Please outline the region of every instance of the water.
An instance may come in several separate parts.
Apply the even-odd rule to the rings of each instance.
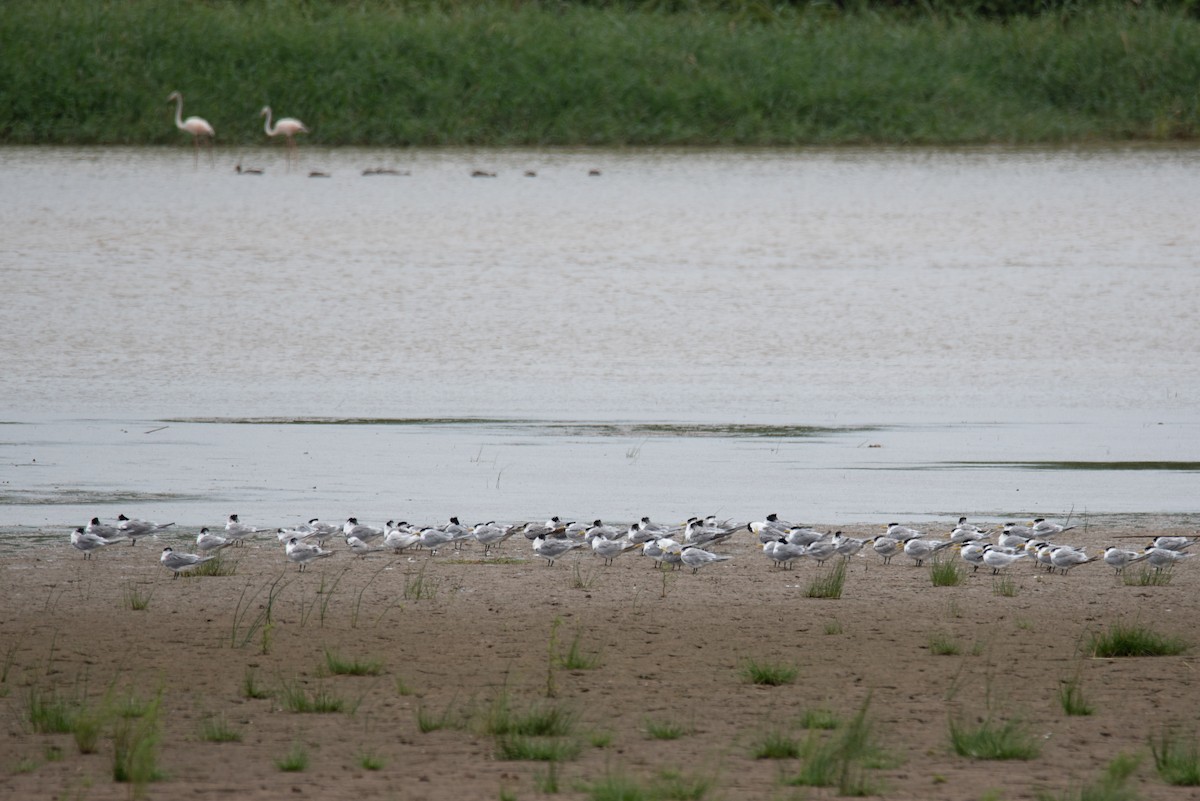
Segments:
[[[231,511],[272,526],[309,517],[517,519],[547,516],[674,519],[705,511],[746,520],[772,511],[815,522],[1017,515],[1162,516],[1183,525],[1194,510],[1200,337],[1192,306],[1200,291],[1200,158],[1189,148],[741,151],[415,151],[301,148],[298,169],[286,173],[280,150],[226,151],[194,168],[189,149],[7,149],[0,151],[0,376],[0,527],[59,527],[123,512],[195,526],[218,523]],[[362,169],[384,166],[410,173],[364,178]],[[261,177],[235,175],[237,162],[267,168]]]

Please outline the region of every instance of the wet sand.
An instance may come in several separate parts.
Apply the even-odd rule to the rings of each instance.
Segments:
[[[235,575],[173,579],[157,560],[163,544],[187,545],[183,536],[110,547],[88,561],[66,544],[0,557],[0,715],[4,729],[0,798],[127,798],[131,787],[112,782],[112,742],[107,727],[95,754],[80,754],[71,735],[33,732],[27,711],[31,697],[53,690],[92,707],[161,694],[159,768],[165,777],[144,787],[146,798],[372,798],[424,801],[541,797],[548,763],[502,759],[485,723],[499,698],[516,711],[553,704],[576,715],[569,741],[580,753],[558,765],[559,798],[587,798],[587,785],[618,774],[649,784],[666,773],[710,783],[705,799],[832,798],[838,790],[785,786],[804,762],[754,758],[755,745],[773,731],[795,738],[836,736],[800,728],[805,712],[825,709],[845,722],[864,706],[882,754],[867,774],[881,797],[903,799],[1031,799],[1093,782],[1119,754],[1143,756],[1134,780],[1141,799],[1191,799],[1195,789],[1169,787],[1155,773],[1147,742],[1169,724],[1194,734],[1200,701],[1193,648],[1180,657],[1097,659],[1081,653],[1087,636],[1116,622],[1137,623],[1199,643],[1200,564],[1180,564],[1167,586],[1126,586],[1102,563],[1084,565],[1067,576],[1045,574],[1024,563],[1010,571],[1016,595],[997,595],[995,578],[981,570],[956,587],[933,587],[929,571],[900,556],[888,567],[873,554],[852,558],[840,600],[807,598],[808,583],[825,569],[803,561],[787,572],[772,567],[747,531],[719,550],[735,557],[699,572],[657,573],[646,558],[627,553],[608,568],[588,553],[572,554],[549,567],[516,538],[485,560],[480,548],[355,559],[343,550],[300,574],[272,540],[226,551]],[[950,718],[972,724],[988,717],[1018,721],[1042,747],[1032,761],[980,761],[954,754],[947,735]],[[348,711],[324,714],[287,711],[282,687],[341,697]],[[774,687],[753,685],[741,676],[747,660],[796,666],[794,682]],[[1058,700],[1059,688],[1075,676],[1095,714],[1067,717]],[[382,665],[375,676],[326,675],[326,653]],[[206,721],[219,721],[242,736],[240,742],[211,743],[201,734]],[[275,765],[297,744],[309,755],[306,771],[286,774]],[[599,661],[593,669],[568,669],[559,660],[573,645]],[[1143,545],[1116,532],[1088,534],[1091,553],[1108,544]],[[422,733],[418,720],[443,717],[464,725]],[[275,593],[267,639],[252,625]],[[655,739],[650,732],[669,723],[683,730],[678,740]],[[249,673],[270,698],[244,697]],[[957,645],[956,656],[932,653],[935,638]],[[131,609],[130,594],[150,595],[146,610]],[[364,754],[382,763],[377,771],[362,767]]]

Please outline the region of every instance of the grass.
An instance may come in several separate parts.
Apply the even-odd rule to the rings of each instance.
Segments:
[[[272,697],[272,693],[261,686],[257,682],[257,674],[254,668],[248,667],[244,673],[242,685],[242,696],[248,699],[264,699]]]
[[[356,758],[356,762],[362,769],[370,771],[377,771],[382,769],[385,765],[385,761],[376,753],[372,751],[361,751]]]
[[[802,744],[798,739],[782,731],[774,730],[765,733],[752,747],[752,754],[755,759],[795,759],[800,757],[802,753]]]
[[[821,599],[841,599],[846,575],[846,567],[845,562],[839,561],[831,568],[820,573],[812,579],[806,592],[806,597]]]
[[[962,724],[951,717],[949,727],[949,734],[953,750],[960,756],[989,760],[1029,760],[1039,756],[1041,744],[1019,721],[1013,720],[998,722],[990,717],[980,723],[973,725]]]
[[[319,684],[309,692],[297,682],[291,683],[283,682],[280,694],[281,701],[287,710],[297,713],[338,713],[346,710],[346,704],[344,700],[328,691],[323,685]]]
[[[540,737],[556,737],[569,735],[573,732],[576,718],[574,713],[558,705],[550,704],[534,704],[522,712],[516,712],[512,708],[509,694],[505,691],[492,703],[484,724],[485,732],[492,736],[518,735]]]
[[[835,619],[832,619],[825,622],[823,629],[825,635],[835,635],[842,634],[844,631],[843,626],[839,620]]]
[[[225,560],[224,555],[217,555],[216,557],[199,565],[191,570],[180,573],[184,577],[211,577],[232,576],[236,574],[238,560]]]
[[[223,716],[208,716],[201,723],[200,736],[203,741],[218,743],[241,742],[243,738],[242,733],[229,725]]]
[[[742,678],[751,684],[769,686],[779,686],[792,683],[798,674],[798,668],[793,665],[774,663],[761,663],[748,658],[744,663],[741,672]]]
[[[68,698],[57,691],[41,689],[33,685],[28,691],[26,707],[28,719],[34,731],[40,733],[70,733],[73,729],[80,705],[76,700]]]
[[[437,578],[425,575],[428,562],[424,562],[418,571],[406,573],[404,579],[404,586],[402,597],[406,600],[418,601],[423,600],[436,600],[440,582]]]
[[[583,787],[589,801],[702,801],[710,792],[714,784],[713,779],[699,776],[686,776],[674,770],[664,770],[651,780],[640,781],[622,773],[608,773],[603,777]]]
[[[159,720],[162,696],[160,691],[139,716],[118,715],[113,725],[112,737],[113,741],[112,773],[114,782],[130,782],[134,797],[142,797],[146,784],[163,779],[165,774],[158,767],[158,748],[161,732]]]
[[[569,670],[589,670],[598,668],[602,662],[599,652],[585,652],[582,646],[582,632],[577,630],[566,652],[559,656],[559,665],[563,668]]]
[[[1069,716],[1089,716],[1093,714],[1095,708],[1087,702],[1082,690],[1082,679],[1077,675],[1061,682],[1058,691],[1058,700],[1064,712]]]
[[[466,728],[467,724],[465,716],[454,707],[454,702],[450,701],[440,714],[431,713],[423,704],[418,705],[416,712],[418,728],[423,734],[444,729],[462,730]]]
[[[1126,569],[1122,574],[1122,583],[1127,586],[1167,586],[1171,583],[1172,573],[1170,567],[1160,570],[1143,565],[1139,570],[1134,571]]]
[[[1168,656],[1181,654],[1190,647],[1186,642],[1178,638],[1165,636],[1138,624],[1114,623],[1105,631],[1092,635],[1087,646],[1087,652],[1096,657],[1107,658],[1125,657]]]
[[[831,730],[837,728],[841,722],[837,716],[829,710],[817,708],[805,710],[800,718],[798,724],[801,728],[808,730]]]
[[[1004,597],[1015,597],[1018,593],[1019,588],[1015,579],[1008,575],[1002,575],[993,578],[992,584],[993,594]]]
[[[1055,12],[994,18],[940,10],[951,3],[724,4],[711,0],[689,3],[466,4],[443,0],[398,6],[386,0],[159,4],[56,0],[16,4],[0,18],[0,69],[9,102],[0,107],[0,144],[190,144],[173,126],[165,96],[174,88],[185,92],[184,114],[205,116],[217,130],[219,146],[258,144],[264,139],[257,107],[264,99],[309,123],[311,145],[422,146],[535,146],[1053,143],[1106,140],[1195,138],[1200,125],[1194,87],[1200,84],[1200,24],[1174,1],[1132,6],[1117,2],[1050,4]],[[153,80],[138,66],[153,63]]]
[[[148,592],[144,592],[131,582],[127,582],[123,587],[123,600],[125,606],[134,611],[143,611],[148,609],[154,593],[153,586]]]
[[[377,676],[383,672],[383,662],[378,660],[346,660],[341,658],[334,652],[327,649],[325,653],[325,670],[331,675],[366,676]]]
[[[1056,796],[1045,793],[1038,793],[1038,801],[1134,801],[1138,796],[1137,788],[1128,786],[1129,780],[1140,764],[1140,756],[1120,755],[1109,763],[1100,779],[1094,782]]]
[[[307,769],[309,762],[307,750],[300,743],[294,743],[288,754],[279,759],[275,760],[275,765],[280,771],[287,772],[301,772]]]
[[[573,563],[570,583],[571,589],[588,590],[593,589],[597,584],[603,572],[598,568],[594,567],[585,573],[581,567],[579,561]]]
[[[951,586],[959,586],[965,582],[967,577],[967,571],[955,561],[936,558],[932,562],[930,568],[930,576],[932,585],[936,587]]]
[[[676,740],[692,732],[691,728],[674,721],[647,719],[645,723],[646,732],[651,739],[660,740]]]
[[[578,742],[570,739],[547,737],[538,737],[519,735],[507,735],[496,739],[496,759],[508,761],[532,761],[559,762],[573,759],[580,753],[581,747]]]
[[[930,653],[934,655],[939,655],[943,656],[952,655],[958,655],[961,651],[959,644],[952,638],[948,635],[943,633],[938,633],[931,636],[929,644]]]
[[[839,795],[860,796],[876,794],[878,790],[868,775],[869,770],[884,766],[891,761],[876,744],[871,720],[868,711],[871,700],[869,695],[859,710],[843,729],[823,740],[812,735],[803,748],[801,769],[794,775],[784,779],[784,783],[792,786],[837,787]]]
[[[1175,733],[1164,730],[1157,739],[1151,738],[1150,746],[1156,769],[1161,779],[1171,785],[1178,786],[1200,786],[1200,746],[1195,738],[1185,740]]]

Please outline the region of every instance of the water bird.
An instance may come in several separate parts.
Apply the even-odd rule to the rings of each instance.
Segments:
[[[174,573],[173,578],[178,578],[180,573],[193,569],[206,562],[216,558],[215,556],[200,556],[195,554],[174,552],[171,547],[165,547],[160,557],[160,562]]]
[[[696,574],[701,568],[714,563],[732,559],[732,556],[714,554],[696,547],[685,547],[680,556],[682,563],[692,569],[692,573]]]
[[[287,159],[290,167],[292,155],[297,148],[295,136],[300,133],[306,133],[310,131],[302,122],[297,119],[289,117],[280,118],[272,128],[272,109],[268,106],[264,106],[259,115],[265,117],[264,130],[267,136],[273,138],[281,135],[285,137],[287,150]]]
[[[308,564],[317,559],[332,556],[335,552],[322,549],[319,545],[301,542],[293,536],[285,546],[285,554],[287,559],[298,564],[298,572],[304,572]]]
[[[1182,536],[1159,536],[1151,544],[1156,548],[1174,551],[1182,551],[1194,544],[1197,540],[1196,539]]]
[[[901,551],[902,546],[900,541],[887,536],[879,536],[867,541],[872,544],[873,550],[883,558],[883,564],[888,565],[894,556]]]
[[[575,548],[582,547],[582,543],[567,539],[555,538],[548,539],[543,533],[533,540],[533,551],[539,556],[547,560],[548,566],[552,566],[557,558]]]
[[[1100,555],[1088,556],[1082,549],[1078,549],[1068,546],[1058,546],[1052,550],[1050,555],[1051,565],[1066,575],[1071,568],[1100,559]]]
[[[1148,558],[1148,553],[1122,549],[1115,546],[1111,546],[1104,551],[1103,559],[1105,563],[1114,568],[1116,574],[1120,575],[1127,566],[1134,563],[1142,560]]]
[[[993,576],[1000,572],[999,571],[1009,567],[1018,560],[1026,557],[1024,550],[1017,553],[1010,553],[991,545],[986,545],[981,559],[985,565],[992,568]]]
[[[182,114],[183,99],[180,91],[173,91],[166,102],[176,102],[175,124],[178,129],[192,135],[194,147],[194,160],[198,158],[199,148],[202,141],[208,149],[211,162],[212,158],[212,142],[215,137],[215,129],[204,119],[197,116],[191,116],[184,120]]]
[[[72,533],[70,537],[70,542],[75,548],[83,553],[85,560],[91,558],[91,552],[115,543],[96,534],[87,533],[83,527],[77,527]]]
[[[202,528],[198,534],[196,540],[196,550],[202,553],[206,553],[219,550],[236,544],[236,540],[232,539],[210,532],[208,528]]]
[[[235,170],[238,175],[249,175],[260,176],[264,174],[264,170],[262,168],[250,167],[243,168],[239,161],[239,163],[235,165]]]
[[[1077,528],[1074,526],[1065,526],[1054,523],[1042,518],[1036,518],[1033,522],[1032,529],[1034,536],[1043,537],[1050,537]]]
[[[119,514],[117,530],[130,540],[131,546],[135,544],[137,538],[154,534],[158,531],[174,525],[174,523],[158,524],[152,522],[129,518],[123,514]]]
[[[85,533],[91,534],[102,538],[106,540],[115,540],[124,539],[126,535],[115,526],[102,523],[98,517],[93,517],[84,529]]]

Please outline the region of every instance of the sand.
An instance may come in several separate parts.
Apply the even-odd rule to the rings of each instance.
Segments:
[[[981,571],[954,587],[933,587],[929,571],[901,557],[887,567],[873,554],[852,559],[840,600],[806,598],[809,582],[824,569],[802,561],[789,571],[773,569],[747,531],[722,550],[735,558],[695,574],[656,572],[647,559],[627,553],[607,568],[589,554],[570,555],[552,566],[533,558],[524,539],[506,542],[497,558],[481,559],[480,548],[357,559],[343,551],[300,574],[274,542],[252,542],[225,555],[237,565],[235,575],[173,579],[156,559],[164,544],[186,544],[184,536],[110,547],[88,561],[68,546],[38,548],[0,559],[0,710],[5,740],[0,763],[0,798],[127,798],[135,788],[112,779],[113,744],[108,723],[94,754],[80,754],[71,735],[34,732],[28,712],[30,699],[54,691],[94,709],[161,695],[157,766],[163,778],[139,789],[149,798],[522,799],[542,796],[549,774],[546,762],[501,759],[485,725],[499,698],[517,712],[553,705],[573,714],[578,756],[558,764],[558,796],[586,799],[588,787],[617,775],[648,785],[668,774],[707,789],[704,799],[836,798],[837,790],[781,785],[804,761],[754,758],[755,746],[772,732],[801,741],[838,735],[799,728],[806,711],[826,710],[845,722],[863,708],[880,751],[866,774],[880,796],[891,799],[1022,799],[1061,794],[1095,780],[1119,754],[1143,757],[1132,781],[1142,799],[1194,799],[1195,789],[1168,786],[1157,776],[1147,743],[1169,725],[1195,735],[1200,715],[1194,648],[1181,656],[1099,659],[1082,653],[1087,636],[1117,622],[1138,623],[1199,643],[1200,565],[1181,564],[1167,586],[1126,586],[1103,563],[1087,564],[1062,577],[1024,565],[1010,572],[1017,594],[997,595],[995,578]],[[982,760],[955,755],[947,732],[951,718],[972,726],[987,718],[1015,722],[1041,746],[1031,761]],[[288,711],[283,687],[342,698],[348,711],[322,714]],[[747,660],[797,667],[793,683],[757,686],[742,676]],[[1064,681],[1077,678],[1094,715],[1068,717],[1057,700]],[[378,676],[327,675],[326,653],[382,665]],[[201,734],[207,720],[239,733],[241,742],[209,742]],[[288,774],[276,766],[296,746],[307,752],[308,769]],[[572,646],[599,661],[592,669],[569,669],[560,662]],[[252,625],[275,588],[268,640]],[[463,725],[422,733],[418,717]],[[958,646],[959,654],[937,655],[930,646],[939,639]],[[247,674],[271,697],[245,698]],[[129,594],[150,595],[147,609],[131,609]],[[650,730],[681,729],[678,740],[656,739]],[[1088,544],[1095,553],[1111,542],[1091,532]]]

